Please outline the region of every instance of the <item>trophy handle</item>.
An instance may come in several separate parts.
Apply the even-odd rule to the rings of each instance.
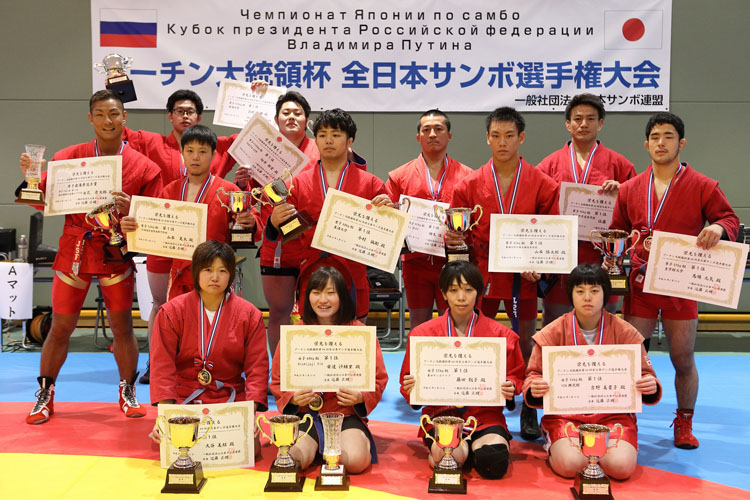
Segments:
[[[270,426],[270,423],[265,416],[265,414],[260,413],[256,419],[256,423],[257,427],[262,435],[271,442],[272,442],[272,440],[270,436],[264,432],[261,425],[260,424],[261,419],[264,421]]]
[[[411,204],[410,198],[406,197],[404,197],[402,201],[399,204],[399,209],[401,209],[405,204],[406,208],[402,211],[408,213],[410,208]]]
[[[606,448],[608,449],[617,447],[624,433],[624,429],[622,425],[620,423],[616,423],[612,428],[612,432],[616,431],[615,430],[619,429],[619,434],[616,440],[614,445],[611,445]]]
[[[195,442],[196,444],[201,440],[205,438],[211,430],[214,422],[212,418],[209,416],[204,416],[201,420],[199,424],[199,425],[203,423],[203,422],[207,420],[209,424],[207,429],[204,433],[203,435],[198,438],[196,438]]]
[[[424,433],[425,433],[425,437],[430,439],[435,443],[436,443],[436,439],[431,435],[427,432],[424,426],[425,421],[431,425],[433,425],[433,423],[429,416],[430,415],[425,414],[421,416],[420,421],[420,426]]]
[[[96,63],[95,62],[94,67],[100,74],[106,74],[106,72],[107,72],[105,67],[104,64],[100,63]]]
[[[478,424],[477,419],[473,416],[471,416],[466,420],[465,425],[468,425],[472,420],[474,423],[474,425],[470,433],[460,441],[462,443],[470,439],[476,429]]]
[[[622,254],[626,254],[628,253],[635,247],[638,242],[640,238],[640,233],[637,229],[633,229],[630,234],[628,238],[634,238],[632,245]],[[619,437],[618,440],[619,442]]]
[[[589,237],[590,241],[595,248],[600,251],[600,253],[604,255],[605,254],[603,246],[603,244],[598,243],[595,241],[595,237],[600,240],[601,240],[602,236],[598,230],[592,230],[589,235]]]
[[[262,192],[261,188],[255,187],[257,188],[252,188],[250,191],[252,198],[258,203],[264,204],[260,197]]]
[[[478,209],[479,211],[479,215],[475,220],[469,227],[468,230],[470,230],[476,226],[481,218],[483,214],[483,208],[478,203],[472,210],[471,214],[474,214]]]
[[[286,181],[287,176],[291,184],[292,179],[292,175],[291,171],[287,168],[285,168],[281,173],[280,178],[281,180],[286,182]],[[291,186],[290,184],[290,188],[291,190]]]
[[[167,424],[168,424],[167,416],[163,415],[159,415],[156,420],[156,424],[159,431],[162,437],[162,438],[166,438],[167,440],[171,441],[171,436],[167,433],[165,432],[163,426],[162,428],[162,423]]]
[[[124,57],[123,58],[123,70],[128,69],[129,69],[132,64],[134,60],[135,59],[131,56],[126,56]]]
[[[303,423],[307,420],[311,422],[304,434],[303,433],[300,437],[299,435],[295,441],[295,442],[299,440],[302,437],[309,434],[311,428],[313,427],[312,422],[312,416],[308,413],[307,412],[300,422],[300,426]]]
[[[443,226],[449,227],[446,223],[447,217],[445,210],[442,206],[438,205],[434,205],[434,212],[435,216]]]
[[[572,422],[567,422],[564,428],[564,431],[571,447],[572,446],[578,448],[580,452],[580,447],[578,444],[574,443],[568,432],[570,426],[571,427],[572,427],[574,431],[578,432],[578,430]]]
[[[230,207],[223,202],[222,198],[218,196],[218,193],[221,192],[225,197],[229,196],[227,192],[223,187],[219,187],[217,190],[217,199],[218,199],[222,207],[226,209],[226,210],[230,212],[232,211],[231,207]]]

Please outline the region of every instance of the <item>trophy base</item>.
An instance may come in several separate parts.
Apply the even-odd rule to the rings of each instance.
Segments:
[[[337,468],[331,471],[326,469],[324,465],[321,469],[321,472],[315,483],[315,490],[349,490],[349,479],[344,469],[343,465],[339,465]]]
[[[625,274],[618,274],[616,275],[609,275],[611,286],[611,295],[618,296],[630,295],[630,288],[628,276]]]
[[[230,236],[230,246],[234,249],[253,249],[257,248],[253,240],[254,231],[247,229],[232,229]]]
[[[582,471],[578,471],[574,482],[574,486],[570,489],[577,500],[613,500],[611,489],[610,481],[608,477],[596,478],[584,478]]]
[[[285,243],[294,239],[301,235],[313,226],[312,218],[304,211],[299,211],[288,220],[281,224],[279,228],[282,235],[282,243]]]
[[[203,474],[202,466],[200,462],[196,462],[192,468],[178,468],[173,466],[168,469],[165,484],[160,493],[199,493],[206,481],[206,479]]]
[[[20,204],[35,205],[45,205],[44,198],[44,194],[41,190],[35,189],[29,189],[25,188],[20,191],[18,198],[14,202]]]
[[[112,78],[107,80],[105,87],[109,90],[117,94],[121,99],[123,103],[130,102],[137,100],[137,97],[133,82],[126,76]]]
[[[461,469],[452,470],[437,468],[436,466],[428,487],[428,493],[467,494],[467,481],[463,476]]]
[[[272,465],[269,472],[269,477],[263,492],[302,492],[305,480],[305,477],[301,475],[298,462],[296,461],[294,467],[280,467]]]
[[[465,246],[458,248],[453,248],[445,247],[445,253],[447,262],[458,261],[465,261],[469,262],[470,260],[469,250],[467,246],[463,245]]]

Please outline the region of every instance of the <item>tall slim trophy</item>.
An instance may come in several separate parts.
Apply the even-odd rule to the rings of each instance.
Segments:
[[[630,234],[625,231],[616,229],[599,231],[593,229],[590,233],[590,241],[604,256],[614,261],[608,272],[611,284],[611,295],[626,295],[630,293],[630,289],[628,276],[623,268],[617,261],[620,257],[632,250],[635,246],[640,238],[640,234],[638,230],[634,229]],[[631,246],[627,248],[627,243],[630,238],[634,238]]]
[[[324,445],[323,458],[325,463],[321,468],[320,476],[316,479],[315,490],[349,490],[349,479],[341,462],[341,433],[344,414],[336,412],[326,412],[319,414],[322,424],[324,436]]]
[[[41,180],[41,164],[45,150],[45,146],[30,144],[26,144],[25,149],[26,153],[30,156],[31,164],[25,174],[25,179],[27,183],[27,187],[21,189],[18,197],[14,203],[36,205],[44,205],[44,193],[39,187]]]
[[[284,169],[281,176],[275,179],[261,188],[253,188],[251,191],[254,199],[262,204],[274,206],[285,203],[289,195],[289,191],[293,187],[292,183],[292,176],[289,169]],[[312,219],[306,211],[297,211],[295,207],[295,213],[282,223],[279,228],[282,236],[282,244],[299,236],[312,227],[313,225]],[[283,178],[288,177],[290,181],[290,186],[288,189]]]
[[[203,472],[201,462],[192,460],[188,453],[189,449],[206,436],[210,431],[213,425],[213,420],[208,416],[204,416],[202,419],[194,416],[178,416],[167,419],[163,414],[157,417],[157,424],[162,437],[168,439],[179,451],[179,457],[168,469],[165,485],[161,491],[163,493],[199,493],[206,481]],[[199,425],[205,421],[209,422],[208,427],[201,437],[197,437]],[[167,423],[168,433],[162,426]]]
[[[127,57],[116,53],[106,55],[103,59],[101,63],[97,63],[93,66],[100,73],[106,75],[105,80],[105,87],[114,92],[120,97],[123,102],[129,102],[137,100],[133,82],[126,73],[133,61],[133,57]]]
[[[236,214],[250,210],[253,203],[250,192],[240,191],[225,191],[223,187],[217,188],[217,197],[222,205],[228,212]],[[241,224],[234,222],[230,234],[230,246],[234,249],[250,249],[257,248],[253,240],[253,235],[254,231],[248,228],[244,228]],[[221,193],[229,200],[229,205],[225,204],[219,193]]]
[[[478,204],[472,209],[466,207],[445,209],[436,204],[434,210],[436,218],[452,232],[464,234],[477,225],[483,214],[483,208]],[[469,261],[469,250],[467,245],[463,243],[459,247],[451,248],[447,245],[445,246],[446,258],[448,262],[456,260],[460,260]],[[471,223],[471,216],[478,210],[479,214],[474,223]]]
[[[578,471],[571,490],[577,500],[599,500],[612,499],[610,480],[598,464],[599,459],[604,456],[609,448],[617,447],[623,434],[623,426],[617,422],[612,430],[605,425],[593,424],[581,424],[577,429],[571,421],[565,425],[565,434],[571,446],[577,447],[582,454],[588,458],[589,464],[583,470]],[[620,433],[614,445],[608,446],[609,433],[619,428]],[[579,434],[578,444],[574,442],[567,431],[571,428]]]
[[[273,444],[279,448],[277,456],[269,471],[269,477],[264,489],[265,492],[301,492],[306,478],[301,475],[299,463],[289,455],[289,450],[297,441],[300,437],[299,432],[300,423],[309,420],[312,427],[312,418],[310,414],[306,414],[302,421],[297,415],[277,415],[268,420],[264,414],[259,414],[256,420],[257,427],[264,436]],[[265,421],[270,427],[270,436],[264,432],[260,424],[261,420]],[[309,434],[309,428],[303,435]]]
[[[443,449],[444,455],[439,463],[435,465],[433,475],[429,482],[428,493],[451,493],[466,494],[467,488],[467,480],[463,477],[462,472],[452,454],[454,449],[458,447],[465,441],[469,439],[476,429],[477,421],[475,417],[471,416],[465,421],[461,418],[452,416],[440,416],[432,419],[426,414],[420,418],[420,425],[426,436]],[[463,427],[473,420],[474,425],[469,434],[462,439]],[[425,422],[434,426],[435,438],[427,432],[424,427]]]

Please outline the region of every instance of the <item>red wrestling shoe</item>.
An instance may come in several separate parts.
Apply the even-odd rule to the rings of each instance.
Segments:
[[[134,385],[129,383],[124,380],[121,380],[119,386],[119,404],[126,417],[131,418],[136,418],[146,416],[146,409],[140,406],[136,399]]]
[[[35,393],[37,400],[30,414],[26,418],[26,423],[33,425],[41,424],[47,422],[54,412],[53,400],[54,396],[54,384],[51,378],[47,377],[38,377],[39,385],[39,390]]]
[[[677,409],[675,413],[676,416],[673,421],[671,427],[674,426],[674,445],[679,448],[684,449],[694,449],[699,446],[699,442],[694,436],[692,432],[692,419],[694,411],[690,410]]]

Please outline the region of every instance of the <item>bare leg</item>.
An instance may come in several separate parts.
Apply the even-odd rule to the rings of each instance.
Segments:
[[[427,308],[409,308],[410,320],[410,329],[413,329],[420,324],[432,319],[433,311],[432,306]]]
[[[570,445],[567,438],[562,438],[552,443],[549,452],[549,463],[553,471],[559,475],[566,478],[571,478],[575,477],[576,473],[586,467],[588,460],[580,453],[578,449]]]
[[[351,428],[342,431],[341,436],[342,462],[347,472],[355,474],[361,473],[370,466],[371,462],[370,442],[365,433],[361,429]]]
[[[148,343],[150,347],[152,331],[155,319],[160,307],[167,301],[167,293],[169,281],[169,273],[159,273],[147,272],[149,286],[152,297],[152,309],[148,321]]]
[[[537,322],[536,318],[532,320],[519,320],[519,331],[517,332],[519,336],[519,342],[525,363],[527,364],[534,346],[534,342],[531,337],[536,333],[536,326]]]
[[[262,275],[261,277],[264,294],[269,307],[269,317],[267,329],[267,339],[271,357],[274,355],[280,338],[280,326],[290,324],[290,316],[293,309],[295,298],[296,278],[292,276]]]
[[[694,409],[697,397],[699,378],[694,359],[694,350],[697,327],[697,319],[689,320],[668,320],[664,319],[663,324],[665,333],[670,343],[670,358],[675,369],[675,385],[678,408],[683,409]]]
[[[50,377],[56,380],[60,370],[66,359],[68,351],[69,339],[76,327],[79,314],[63,314],[52,312],[52,321],[49,333],[42,347],[40,363],[40,376]]]
[[[432,443],[428,460],[430,467],[434,468],[438,464],[445,454],[443,448],[439,447],[436,443]],[[452,455],[460,467],[463,465],[467,458],[468,454],[468,445],[464,440],[460,446],[452,451]]]
[[[605,455],[600,460],[600,464],[605,473],[611,477],[620,480],[628,479],[632,474],[636,466],[638,451],[630,444],[622,439],[617,446],[609,449]]]
[[[543,305],[542,320],[542,325],[543,327],[549,324],[556,319],[566,313],[572,310],[572,306],[567,304],[562,304],[556,303],[546,300],[544,300],[542,304]]]
[[[292,446],[289,453],[292,458],[298,461],[301,469],[302,470],[307,469],[314,459],[318,449],[318,443],[308,435],[303,435],[294,446]]]
[[[132,379],[135,374],[137,369],[138,353],[138,344],[132,328],[132,316],[130,310],[124,311],[108,311],[108,321],[113,334],[113,353],[118,366],[120,380],[126,380],[129,384],[134,382]]]

